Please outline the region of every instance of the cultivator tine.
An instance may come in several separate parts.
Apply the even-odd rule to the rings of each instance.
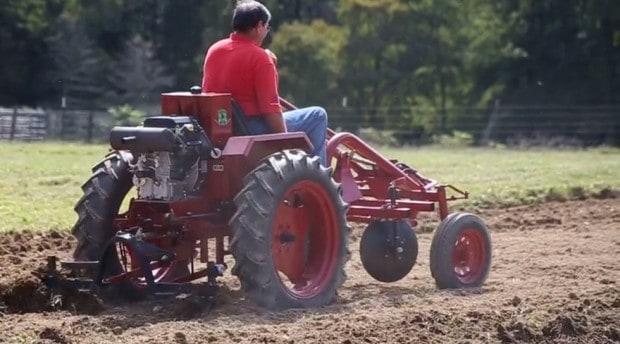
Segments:
[[[123,275],[113,276],[112,280],[103,281],[99,261],[75,261],[71,262],[59,261],[57,257],[49,256],[45,268],[33,273],[46,285],[50,293],[53,303],[56,307],[62,304],[62,295],[69,293],[83,292],[103,296],[116,296],[115,291],[109,289],[121,279],[113,279]],[[218,288],[216,278],[222,276],[226,266],[222,264],[217,264],[210,262],[206,268],[191,275],[189,281],[167,282],[155,282],[150,274],[151,282],[147,287],[148,294],[156,298],[166,298],[179,295],[196,293],[196,286],[187,282],[202,277],[207,277],[207,284],[199,289],[199,295],[211,301],[216,297]],[[93,271],[97,272],[96,278],[80,277],[86,271]],[[58,269],[59,265],[64,270],[68,270],[67,274]],[[151,270],[147,269],[144,275],[148,275]],[[86,276],[94,276],[90,272]]]
[[[181,294],[190,294],[195,292],[196,286],[187,282],[203,277],[207,277],[207,285],[200,288],[199,294],[209,300],[214,300],[218,288],[216,278],[222,276],[226,268],[225,264],[217,264],[209,262],[206,269],[191,272],[189,276],[184,276],[174,281],[161,282],[155,280],[153,269],[174,262],[175,254],[144,241],[132,234],[123,232],[118,234],[109,241],[100,260],[96,261],[59,261],[55,255],[47,257],[46,266],[34,273],[49,289],[55,303],[62,304],[62,296],[66,293],[84,292],[105,295],[115,295],[112,287],[129,279],[137,277],[143,278],[146,283],[146,288],[145,292],[154,297],[168,297]],[[112,276],[106,276],[107,265],[112,255],[117,255],[116,246],[120,243],[130,251],[133,258],[137,259],[139,266],[132,266],[131,270]]]
[[[56,272],[57,270],[57,258],[54,256],[49,256],[47,259],[47,267],[48,271],[52,272]]]
[[[46,285],[51,292],[52,295],[61,293],[65,291],[76,292],[92,292],[95,287],[91,278],[80,277],[74,272],[79,268],[72,267],[69,276],[63,276],[58,269],[58,258],[55,256],[49,256],[47,259],[47,263],[46,267],[43,271],[39,270],[32,273],[36,276]],[[85,262],[77,262],[76,266],[80,266],[80,268],[89,267],[93,264],[91,261],[89,265],[84,264]],[[65,262],[60,262],[61,267],[65,267]]]

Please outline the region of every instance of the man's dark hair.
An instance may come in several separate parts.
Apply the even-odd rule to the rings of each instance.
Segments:
[[[268,23],[271,19],[271,15],[268,9],[264,5],[257,1],[247,1],[239,1],[234,9],[232,22],[233,30],[238,32],[245,33],[249,31],[261,22]]]

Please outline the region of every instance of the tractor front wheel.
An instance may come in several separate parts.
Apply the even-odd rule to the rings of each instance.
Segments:
[[[96,261],[100,260],[112,237],[116,234],[112,225],[113,219],[117,217],[123,201],[132,188],[132,173],[128,170],[133,157],[131,153],[123,151],[110,153],[92,169],[92,176],[82,185],[83,195],[76,205],[75,210],[79,216],[71,232],[77,238],[77,245],[72,256],[77,260]],[[116,275],[138,267],[132,254],[127,254],[127,250],[122,247],[124,245],[117,244],[114,254],[107,255],[107,260],[105,266],[104,277]],[[137,277],[118,284],[119,296],[128,300],[138,300],[144,298],[147,294],[145,290],[147,285],[144,278]],[[156,281],[166,281],[187,273],[187,264],[181,264],[174,262],[165,267],[154,269],[152,272]]]
[[[436,282],[437,287],[441,289],[450,289],[480,287],[487,278],[491,264],[491,241],[487,228],[481,219],[473,214],[465,213],[453,213],[444,219],[433,235],[430,253],[430,266],[432,275]]]
[[[231,272],[238,277],[246,294],[259,305],[272,309],[319,307],[330,303],[334,300],[337,290],[345,280],[344,266],[350,255],[347,245],[350,230],[346,224],[345,205],[338,187],[331,177],[330,170],[321,166],[318,158],[309,156],[301,150],[287,150],[270,156],[244,178],[244,187],[235,198],[237,210],[230,222],[232,233],[230,249],[236,263]]]

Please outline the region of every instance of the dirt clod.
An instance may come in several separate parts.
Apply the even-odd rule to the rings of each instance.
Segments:
[[[174,335],[174,336],[176,343],[181,344],[187,344],[188,342],[185,335],[184,334],[180,332],[176,332]]]
[[[34,276],[29,277],[23,277],[16,280],[12,285],[4,286],[0,286],[0,304],[4,305],[7,313],[20,313],[39,312],[52,309],[51,308],[45,288]]]
[[[521,322],[515,322],[517,323],[512,323],[506,326],[501,325],[501,324],[497,326],[497,335],[500,340],[505,343],[530,342],[537,338],[535,331],[531,329],[526,325]]]
[[[49,234],[50,238],[55,239],[59,239],[63,238],[63,235],[59,232],[55,230],[53,230],[49,232]]]
[[[582,327],[578,325],[570,318],[562,315],[557,317],[546,326],[544,327],[542,331],[545,336],[553,338],[556,338],[560,336],[565,336],[574,337],[581,334],[585,333],[585,331]]]
[[[614,342],[616,342],[620,341],[620,330],[619,332],[617,328],[611,327],[610,328],[605,330],[604,333],[605,337]]]
[[[46,339],[59,344],[68,344],[72,342],[63,334],[62,334],[60,330],[54,329],[55,328],[45,327],[39,334],[39,338],[42,339]]]

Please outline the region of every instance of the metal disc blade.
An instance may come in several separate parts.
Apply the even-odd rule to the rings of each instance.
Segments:
[[[366,271],[375,279],[382,282],[394,282],[400,280],[409,273],[416,261],[418,253],[418,245],[416,236],[414,231],[407,221],[403,220],[395,221],[390,221],[376,220],[368,225],[363,234],[360,243],[360,254],[362,263]]]

